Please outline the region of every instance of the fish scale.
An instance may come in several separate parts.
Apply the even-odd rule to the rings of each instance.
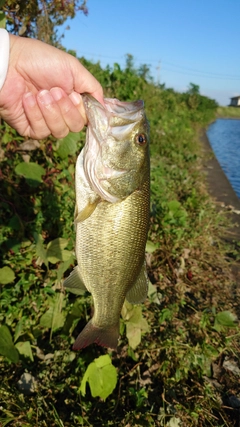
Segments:
[[[115,325],[120,315],[122,304],[118,299],[114,298],[113,291],[122,283],[120,290],[124,298],[129,287],[135,283],[136,278],[140,272],[144,259],[144,254],[149,221],[149,197],[148,190],[149,186],[147,182],[143,189],[135,192],[122,202],[112,204],[107,202],[99,203],[93,214],[84,222],[77,225],[77,240],[76,244],[82,246],[82,250],[78,258],[78,262],[83,280],[87,289],[90,289],[94,299],[94,305],[95,309],[94,318],[99,325],[101,322],[101,308],[107,299],[109,307],[118,307],[117,312],[113,310],[114,316],[113,317]],[[120,212],[121,218],[118,225],[119,230],[114,232],[113,222]],[[105,286],[106,280],[110,284]],[[108,316],[111,317],[111,310]],[[102,227],[98,225],[102,222]]]

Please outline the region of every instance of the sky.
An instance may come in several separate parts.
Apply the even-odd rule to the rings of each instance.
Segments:
[[[79,11],[75,18],[67,21],[59,30],[59,35],[64,33],[62,43],[65,48],[75,50],[78,57],[82,56],[94,62],[100,62],[103,67],[117,63],[124,69],[127,54],[133,55],[136,68],[143,64],[147,64],[150,68],[150,73],[156,83],[164,83],[167,88],[172,88],[180,92],[186,91],[191,83],[199,85],[201,94],[214,99],[221,105],[228,105],[231,97],[240,95],[240,0],[87,0],[88,17]]]

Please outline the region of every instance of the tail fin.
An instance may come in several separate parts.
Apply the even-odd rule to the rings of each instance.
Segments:
[[[117,350],[118,339],[119,335],[119,323],[114,326],[107,328],[108,327],[102,328],[97,327],[92,324],[92,320],[90,320],[82,331],[78,336],[73,346],[73,350],[79,350],[88,346],[93,343],[95,343],[101,346]]]

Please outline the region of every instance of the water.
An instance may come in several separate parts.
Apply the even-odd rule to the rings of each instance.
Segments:
[[[218,119],[208,128],[207,135],[212,148],[223,170],[239,198],[240,198],[240,120],[230,119]]]

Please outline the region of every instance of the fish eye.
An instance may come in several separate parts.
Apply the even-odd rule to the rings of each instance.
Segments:
[[[142,134],[137,134],[135,138],[137,144],[141,146],[143,146],[147,143],[147,139],[145,134],[141,133]]]

